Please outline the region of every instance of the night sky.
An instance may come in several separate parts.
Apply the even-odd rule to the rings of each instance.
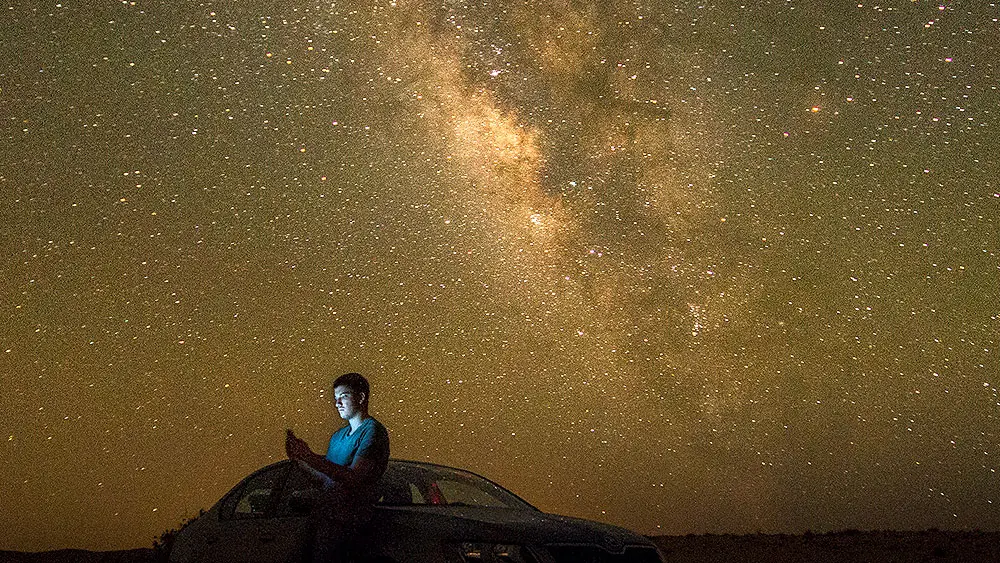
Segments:
[[[343,371],[362,371],[373,384],[372,412],[390,428],[393,456],[465,467],[498,481],[544,510],[599,520],[654,534],[861,529],[1000,529],[1000,29],[998,4],[989,0],[781,1],[257,1],[221,2],[44,0],[3,4],[0,77],[0,309],[0,549],[139,547],[212,503],[249,472],[283,457],[284,428],[291,427],[319,450],[338,423],[327,386]]]

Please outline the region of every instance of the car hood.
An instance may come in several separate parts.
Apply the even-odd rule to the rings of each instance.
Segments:
[[[379,532],[421,538],[433,537],[445,541],[461,541],[528,544],[591,544],[598,545],[611,552],[620,552],[625,545],[651,545],[648,539],[623,528],[576,518],[549,514],[537,511],[471,507],[437,506],[415,506],[411,507],[381,507],[375,520]]]

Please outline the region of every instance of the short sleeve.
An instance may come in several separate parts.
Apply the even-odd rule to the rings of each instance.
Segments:
[[[355,458],[364,457],[384,464],[390,457],[388,433],[384,426],[376,422],[364,429],[360,438]]]

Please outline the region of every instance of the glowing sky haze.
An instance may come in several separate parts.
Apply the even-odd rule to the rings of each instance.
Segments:
[[[647,534],[862,529],[1000,529],[1000,341],[1000,9],[995,1],[835,1],[269,1],[45,1],[5,3],[0,74],[0,308],[0,499],[0,549],[109,548],[140,546],[212,503],[250,471],[281,458],[287,426],[319,448],[338,425],[327,384],[343,371],[362,371],[373,383],[372,411],[391,431],[393,456],[465,467],[496,480],[544,510],[610,522]]]

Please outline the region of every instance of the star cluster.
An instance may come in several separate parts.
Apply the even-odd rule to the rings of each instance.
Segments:
[[[139,546],[213,502],[248,472],[281,457],[286,426],[319,447],[337,425],[327,386],[340,372],[361,371],[373,384],[373,412],[391,432],[393,456],[463,466],[499,481],[541,508],[658,533],[998,527],[1000,250],[999,9],[995,2],[603,1],[468,1],[52,2],[5,4],[7,62],[0,71],[0,273],[0,364],[5,382],[0,398],[1,549]]]

